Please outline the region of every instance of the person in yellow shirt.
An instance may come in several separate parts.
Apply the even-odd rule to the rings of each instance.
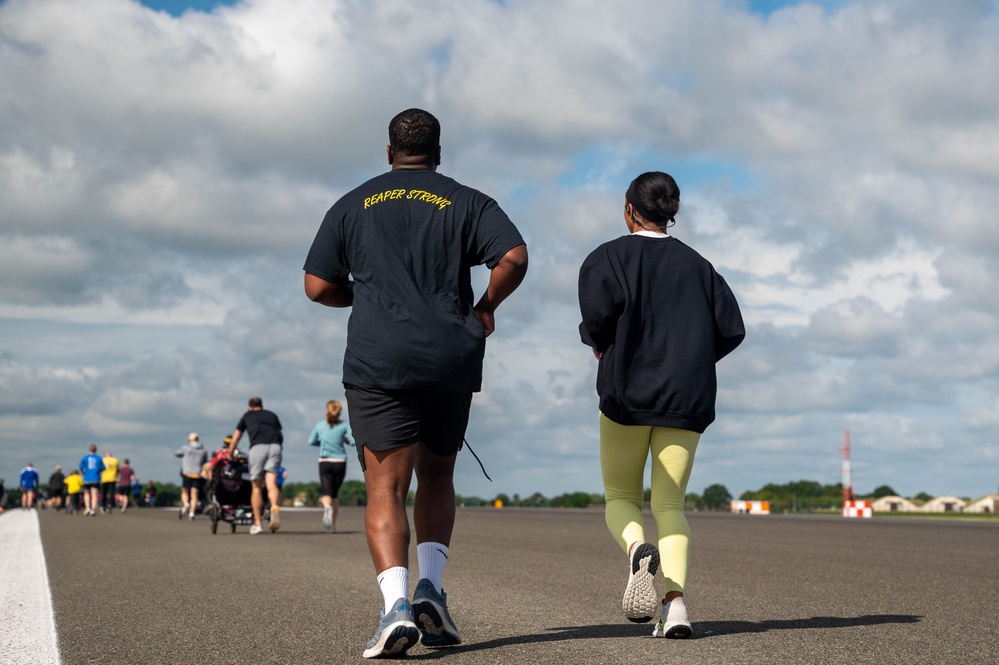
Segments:
[[[64,482],[66,489],[67,497],[65,505],[65,510],[73,514],[78,514],[81,504],[81,493],[83,485],[83,479],[78,470],[74,469],[65,479]]]
[[[105,468],[101,475],[101,490],[102,494],[101,507],[102,514],[111,514],[115,506],[115,492],[118,480],[119,460],[113,456],[110,452],[107,452],[103,460]]]

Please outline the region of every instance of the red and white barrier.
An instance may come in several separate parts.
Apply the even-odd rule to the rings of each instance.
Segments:
[[[844,501],[843,511],[842,516],[848,518],[871,518],[873,514],[872,509],[871,502],[866,500],[857,500],[853,501]]]
[[[733,500],[730,503],[730,511],[739,514],[762,515],[770,515],[770,505],[768,501],[755,501]]]

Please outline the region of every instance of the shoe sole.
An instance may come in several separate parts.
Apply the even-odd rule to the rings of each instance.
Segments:
[[[420,630],[411,622],[405,621],[391,624],[381,634],[375,644],[365,649],[362,655],[366,658],[376,658],[390,656],[398,656],[403,654],[410,648],[416,644],[420,636]]]
[[[269,524],[270,532],[275,533],[279,529],[280,525],[280,518],[279,514],[271,513]]]
[[[682,639],[690,637],[692,634],[692,629],[690,626],[682,625],[678,625],[667,630],[665,637],[669,639]]]
[[[421,626],[421,643],[427,647],[450,646],[461,644],[461,639],[456,628],[450,620],[448,620],[446,611],[433,600],[427,599],[418,601],[414,599],[413,610],[417,622]]]
[[[689,638],[692,634],[692,627],[687,625],[679,624],[671,627],[662,634],[660,628],[656,628],[653,633],[653,637],[663,637],[669,639],[684,639]]]
[[[640,543],[632,554],[631,572],[622,602],[622,608],[627,619],[637,623],[646,623],[650,621],[656,616],[660,602],[654,584],[655,576],[659,569],[660,560],[657,548],[649,543]]]

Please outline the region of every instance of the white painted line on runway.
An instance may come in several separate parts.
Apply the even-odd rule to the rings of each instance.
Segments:
[[[47,663],[59,664],[60,660],[47,570],[40,537],[39,520],[36,512],[15,508],[0,516],[0,605],[5,615],[0,622],[0,664]]]

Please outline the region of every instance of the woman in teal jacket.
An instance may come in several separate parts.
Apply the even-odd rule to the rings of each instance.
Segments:
[[[355,445],[349,424],[340,420],[342,405],[338,400],[329,400],[327,404],[326,418],[315,425],[309,440],[309,445],[320,447],[319,462],[319,473],[322,490],[322,502],[324,507],[323,526],[329,531],[334,531],[339,509],[338,491],[345,477],[346,469],[346,459],[345,445]]]

